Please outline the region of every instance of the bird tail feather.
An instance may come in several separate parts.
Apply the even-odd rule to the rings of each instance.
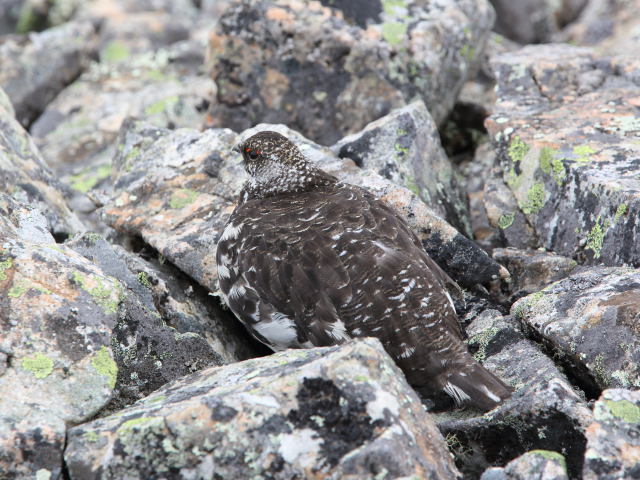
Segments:
[[[512,389],[506,385],[493,374],[477,363],[467,368],[454,373],[449,376],[443,390],[453,398],[458,406],[465,403],[484,410],[490,410],[496,407],[511,395]]]

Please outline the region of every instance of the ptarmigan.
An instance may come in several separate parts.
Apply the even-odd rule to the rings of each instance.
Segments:
[[[432,393],[443,390],[459,403],[467,403],[483,409],[492,409],[510,394],[510,389],[478,363],[467,351],[452,302],[444,287],[445,283],[453,282],[428,256],[405,222],[388,206],[360,187],[343,183],[312,164],[291,141],[276,132],[264,131],[252,136],[240,146],[250,178],[240,195],[239,202],[219,239],[217,260],[220,289],[228,306],[257,338],[275,350],[339,344],[353,337],[373,336],[378,338],[416,389]]]

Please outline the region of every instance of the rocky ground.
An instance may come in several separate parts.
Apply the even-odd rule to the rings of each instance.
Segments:
[[[186,478],[345,479],[640,479],[640,2],[636,0],[367,0],[0,0],[0,479]],[[248,335],[217,296],[216,243],[246,175],[233,145],[255,132],[268,127],[292,138],[309,157],[342,180],[368,188],[407,220],[429,253],[465,290],[457,308],[473,355],[513,387],[513,397],[485,414],[419,398],[376,339],[359,339],[338,347],[272,353]]]

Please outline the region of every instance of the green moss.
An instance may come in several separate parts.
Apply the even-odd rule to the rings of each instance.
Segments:
[[[148,288],[151,288],[152,286],[147,273],[143,271],[142,271],[138,273],[137,277],[139,282],[144,286]]]
[[[546,450],[533,450],[529,453],[540,456],[546,459],[560,463],[566,470],[566,462],[564,456],[558,452]]]
[[[130,56],[130,52],[127,46],[119,42],[113,41],[108,44],[101,52],[101,58],[103,61],[112,63],[121,61],[126,59]]]
[[[604,400],[603,402],[612,415],[625,421],[626,422],[635,424],[640,423],[640,406],[637,405],[627,400],[611,401],[613,400]]]
[[[391,45],[396,46],[402,43],[406,35],[407,29],[407,24],[400,22],[387,22],[382,25],[382,34],[385,41]]]
[[[617,222],[627,211],[628,207],[625,203],[621,203],[618,207],[616,211],[614,219]],[[1,263],[0,265],[0,270],[1,268]]]
[[[605,233],[605,230],[600,222],[600,216],[598,216],[595,224],[588,234],[587,233],[586,249],[591,249],[594,253],[594,258],[599,258],[601,254]]]
[[[508,214],[502,214],[499,219],[498,222],[498,226],[500,229],[504,230],[510,227],[513,223],[515,219],[515,213],[510,213]]]
[[[24,34],[33,31],[38,31],[43,30],[46,26],[47,21],[46,16],[39,12],[37,7],[31,2],[24,2],[19,14],[15,29],[17,34]]]
[[[99,435],[94,431],[86,431],[83,435],[84,440],[90,443],[95,443],[99,440]]]
[[[167,111],[174,107],[179,101],[179,96],[173,95],[157,101],[153,103],[145,108],[145,114],[149,116],[159,114],[163,112]]]
[[[549,147],[543,147],[540,152],[539,158],[539,162],[540,168],[545,174],[550,174],[552,170],[552,162],[554,154],[554,150]]]
[[[173,193],[170,199],[169,204],[171,208],[176,209],[180,209],[194,202],[198,196],[199,192],[193,190],[187,189],[179,189]]]
[[[70,186],[75,190],[85,193],[94,188],[99,183],[110,176],[112,171],[112,164],[100,165],[97,169],[91,168],[71,177],[70,180]]]
[[[118,369],[115,361],[111,357],[109,350],[103,345],[91,361],[91,364],[98,373],[109,378],[109,386],[112,390],[116,384]]]
[[[552,161],[552,165],[553,177],[555,181],[558,186],[562,186],[563,183],[566,178],[566,171],[562,160],[558,158],[554,158]]]
[[[510,159],[514,162],[521,162],[529,150],[529,146],[518,136],[515,136],[513,140],[510,143],[508,149],[508,155]]]
[[[526,214],[535,214],[539,212],[545,204],[546,198],[546,194],[543,182],[536,182],[529,190],[527,193],[527,202],[521,206],[522,211]]]
[[[89,294],[103,309],[108,314],[116,313],[120,300],[120,292],[114,292],[114,288],[109,288],[101,278],[96,276],[92,277],[96,285],[90,288],[88,285],[87,277],[76,271],[71,275],[73,281]],[[117,286],[121,288],[118,282]],[[116,295],[113,293],[119,293]]]
[[[581,146],[577,146],[573,148],[573,154],[578,157],[574,160],[578,163],[587,163],[591,161],[590,157],[595,151],[593,148],[587,145],[583,145]]]
[[[8,260],[0,261],[0,282],[2,282],[6,281],[8,277],[6,271],[12,268],[13,264],[12,259],[6,259]]]
[[[52,373],[54,364],[53,360],[46,356],[40,353],[38,353],[31,357],[24,358],[21,363],[22,368],[29,371],[33,373],[36,378],[41,379],[48,377]]]

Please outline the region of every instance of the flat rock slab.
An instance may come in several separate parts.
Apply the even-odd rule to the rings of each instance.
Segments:
[[[539,292],[521,299],[512,306],[512,312],[527,329],[550,346],[569,363],[573,365],[574,374],[582,376],[584,381],[600,389],[619,387],[640,387],[640,333],[638,329],[638,318],[640,314],[640,270],[621,268],[589,267],[543,289]]]
[[[95,53],[95,33],[93,25],[88,22],[72,22],[45,31],[24,36],[7,36],[0,40],[0,63],[2,67],[0,74],[0,85],[10,98],[15,109],[17,120],[26,127],[44,110],[46,106],[63,88],[74,80],[88,64],[91,56]]]
[[[371,478],[384,470],[387,478],[418,478],[455,479],[457,472],[441,435],[398,369],[377,340],[365,339],[330,348],[285,351],[268,357],[202,371],[172,383],[119,414],[93,421],[70,430],[65,457],[71,478],[146,478],[163,473],[184,478],[210,478],[243,479],[259,475],[280,479],[309,478]]]
[[[450,110],[464,82],[476,69],[494,19],[493,11],[486,0],[440,0],[436,2],[422,0],[366,1],[362,0],[301,2],[297,0],[253,1],[237,1],[229,4],[210,36],[209,51],[211,74],[218,86],[218,97],[212,100],[210,126],[243,130],[261,122],[287,124],[315,141],[327,145],[417,98],[422,98],[438,124]]]
[[[640,231],[637,227],[640,210],[640,125],[638,118],[640,99],[639,63],[637,59],[597,59],[591,50],[563,45],[531,46],[494,58],[493,63],[498,83],[498,100],[495,111],[486,124],[497,149],[504,180],[516,198],[518,207],[534,230],[538,246],[589,263],[603,263],[607,265],[640,264]],[[515,211],[504,211],[504,218],[514,218]]]
[[[523,455],[513,460],[503,468],[491,468],[484,472],[479,480],[569,480],[566,468],[566,463],[564,457],[559,453],[547,450],[534,450]]]
[[[4,194],[0,194],[0,337],[0,478],[35,478],[38,471],[56,478],[61,471],[66,425],[80,423],[95,415],[110,400],[116,383],[117,367],[112,357],[110,343],[112,328],[116,325],[118,307],[124,293],[122,285],[85,258],[65,246],[57,244],[47,229],[47,221],[40,212],[26,207]]]
[[[604,480],[631,479],[640,477],[640,391],[634,390],[613,389],[604,391],[601,397],[594,405],[595,422],[587,430],[587,437],[588,441],[583,474],[584,480]]]

